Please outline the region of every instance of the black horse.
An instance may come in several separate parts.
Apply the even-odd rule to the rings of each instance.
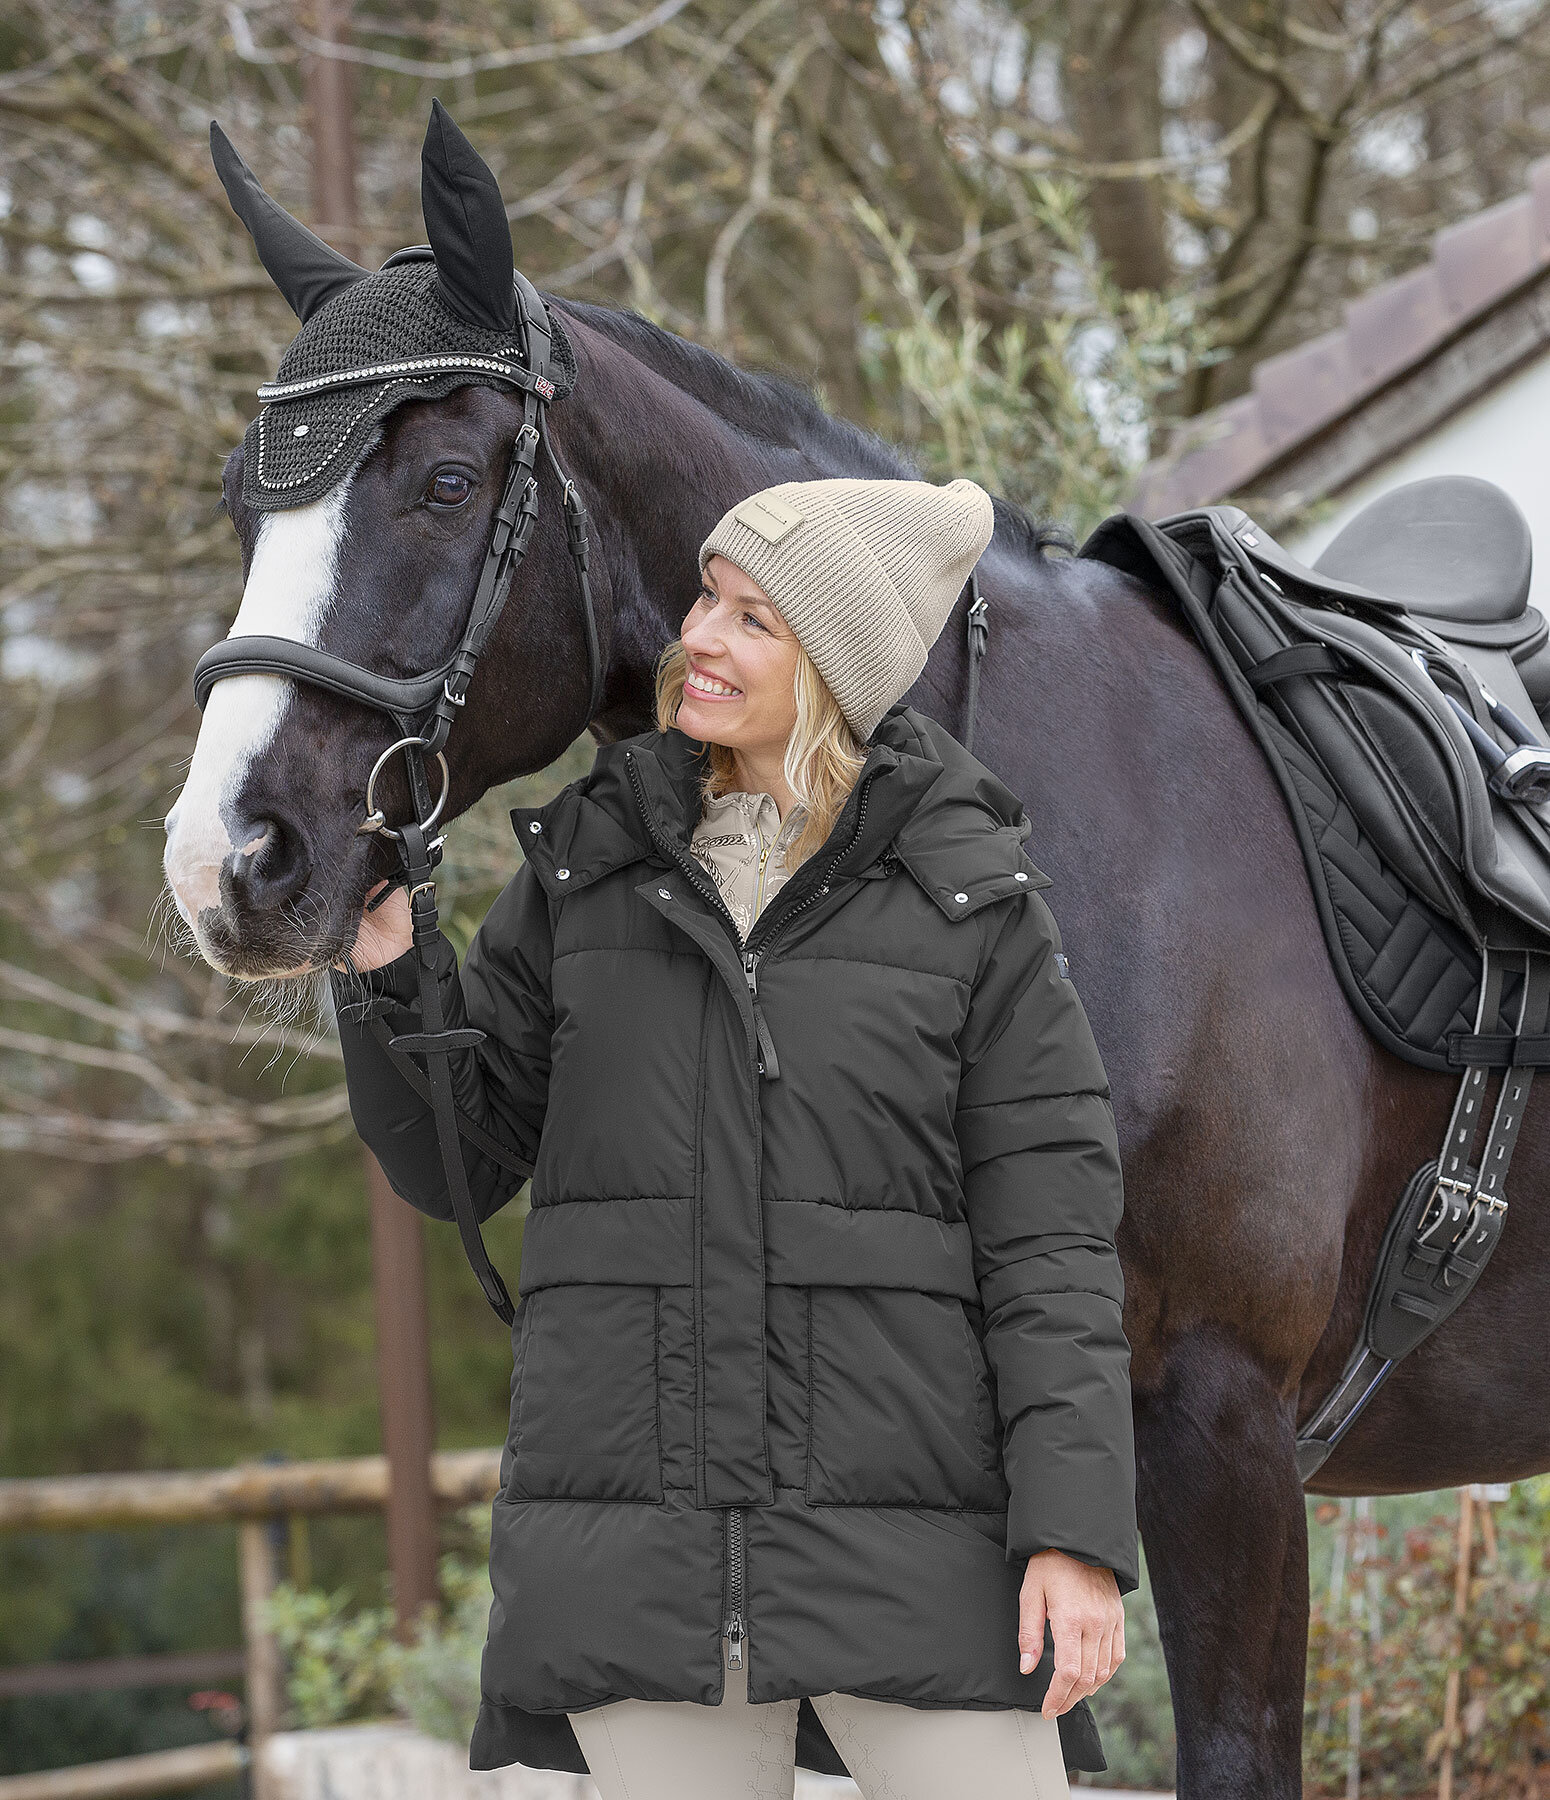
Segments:
[[[1337,1375],[1356,1336],[1383,1229],[1405,1180],[1441,1139],[1456,1080],[1400,1062],[1363,1033],[1333,975],[1285,803],[1243,721],[1168,604],[1113,568],[1058,553],[1057,539],[1002,502],[980,572],[992,629],[980,687],[975,753],[1023,797],[1034,824],[1029,853],[1055,880],[1050,896],[1111,1080],[1128,1185],[1123,1232],[1142,1528],[1174,1698],[1182,1800],[1292,1800],[1299,1795],[1308,1595],[1305,1507],[1292,1451],[1295,1431]],[[591,512],[592,576],[607,675],[600,708],[587,719],[588,650],[554,474],[542,465],[533,544],[449,741],[452,817],[491,786],[551,764],[585,730],[607,743],[651,727],[654,661],[695,598],[698,543],[729,504],[773,482],[831,476],[917,477],[904,457],[781,379],[752,374],[633,315],[546,295],[573,343],[580,379],[549,421],[554,444]],[[257,673],[225,680],[211,694],[186,788],[168,821],[168,882],[209,961],[250,979],[323,968],[353,943],[366,894],[392,870],[391,847],[359,833],[367,773],[394,733],[378,712],[315,688]],[[243,507],[240,449],[224,477],[247,584],[234,631],[297,638],[389,676],[435,668],[459,639],[520,413],[519,396],[483,385],[394,410],[354,479],[310,506],[258,515]],[[1471,1300],[1394,1373],[1310,1485],[1326,1494],[1402,1492],[1550,1469],[1550,1357],[1532,1326],[1550,1300],[1550,1242],[1534,1201],[1547,1165],[1544,1089],[1521,1130],[1509,1254],[1493,1258]],[[907,700],[960,730],[965,693],[964,596]]]

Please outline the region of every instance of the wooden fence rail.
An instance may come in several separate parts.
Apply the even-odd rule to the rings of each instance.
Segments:
[[[323,1461],[246,1463],[227,1469],[0,1480],[0,1531],[77,1530],[174,1523],[238,1521],[243,1648],[240,1652],[247,1712],[245,1743],[218,1742],[32,1774],[0,1777],[0,1800],[117,1800],[185,1791],[249,1768],[252,1800],[265,1800],[262,1746],[281,1725],[282,1673],[278,1644],[264,1626],[263,1608],[277,1582],[271,1523],[281,1519],[384,1510],[389,1498],[389,1463],[385,1455]],[[73,1679],[71,1664],[49,1664],[0,1671],[0,1694],[59,1692],[73,1688],[141,1685],[158,1678],[173,1680],[197,1657],[139,1657],[84,1662]],[[492,1500],[499,1487],[500,1450],[440,1452],[431,1458],[432,1493],[439,1506],[453,1508]],[[207,1655],[230,1659],[231,1651]]]

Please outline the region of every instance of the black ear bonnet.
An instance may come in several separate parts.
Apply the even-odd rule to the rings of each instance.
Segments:
[[[375,440],[382,418],[405,400],[438,398],[465,384],[533,388],[546,400],[565,397],[576,382],[576,359],[558,316],[513,267],[509,227],[495,178],[435,101],[422,155],[422,203],[430,244],[396,252],[377,272],[367,272],[311,234],[266,195],[217,125],[211,124],[212,157],[234,207],[251,233],[265,267],[303,323],[272,380],[257,390],[263,406],[245,435],[243,498],[254,510],[275,510],[309,504],[356,470]]]

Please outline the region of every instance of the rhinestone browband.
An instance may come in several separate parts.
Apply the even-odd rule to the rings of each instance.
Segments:
[[[469,370],[494,374],[520,387],[534,389],[544,400],[553,399],[556,391],[554,384],[546,378],[533,376],[525,367],[496,359],[468,354],[451,354],[416,358],[344,371],[285,383],[271,382],[261,385],[256,391],[261,402],[267,403],[295,398],[329,389],[389,380],[402,375],[431,374],[444,370]]]

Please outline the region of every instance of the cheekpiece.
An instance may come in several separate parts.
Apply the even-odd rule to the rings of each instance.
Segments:
[[[450,311],[440,296],[437,265],[426,248],[398,252],[379,270],[352,281],[309,318],[285,352],[274,379],[257,389],[262,406],[245,435],[243,496],[247,506],[260,511],[298,507],[318,499],[357,469],[376,441],[383,418],[404,401],[438,399],[460,386],[474,384],[535,389],[545,401],[568,395],[576,376],[575,355],[555,311],[544,304],[551,340],[549,376],[535,378],[527,367],[519,294],[516,329],[495,330],[472,324]]]

